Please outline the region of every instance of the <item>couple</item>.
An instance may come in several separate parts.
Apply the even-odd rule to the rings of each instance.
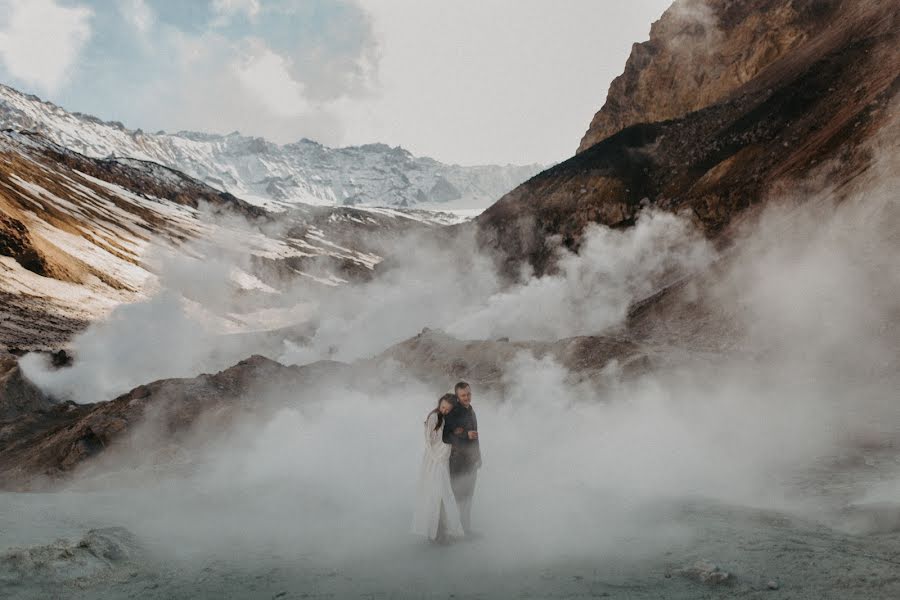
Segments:
[[[476,480],[477,470],[481,465],[481,459],[476,416],[471,404],[472,394],[468,382],[458,382],[452,394],[446,394],[439,399],[438,406],[427,417],[424,427],[425,452],[420,472],[416,507],[412,531],[438,543],[448,543],[453,537],[472,536],[470,515]]]

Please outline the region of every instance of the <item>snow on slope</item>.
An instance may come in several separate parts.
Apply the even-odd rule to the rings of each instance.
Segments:
[[[59,144],[88,156],[100,158],[121,157],[152,161],[175,168],[219,190],[227,191],[252,203],[274,210],[294,207],[299,203],[334,206],[345,205],[401,206],[427,205],[432,207],[450,203],[457,208],[485,208],[504,194],[543,169],[540,165],[516,166],[472,166],[446,165],[429,158],[416,157],[401,148],[378,144],[341,148],[330,148],[306,139],[290,144],[278,145],[259,138],[242,136],[238,134],[214,135],[191,132],[153,133],[126,129],[121,123],[105,122],[91,116],[71,112],[0,84],[0,127],[36,131]]]
[[[157,288],[160,256],[174,253],[196,262],[229,256],[230,272],[208,275],[230,280],[231,288],[263,298],[252,307],[261,314],[219,315],[234,326],[219,329],[234,331],[259,325],[267,314],[290,313],[291,307],[277,304],[280,293],[300,281],[309,286],[336,286],[353,279],[368,277],[380,259],[380,247],[370,239],[399,235],[410,230],[435,227],[455,219],[453,215],[411,210],[300,206],[274,215],[156,163],[94,159],[75,153],[33,133],[0,131],[0,345],[22,348],[52,346],[88,322],[101,318],[118,304],[142,299]]]

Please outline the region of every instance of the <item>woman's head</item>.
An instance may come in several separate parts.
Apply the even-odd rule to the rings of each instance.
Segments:
[[[440,414],[445,415],[449,414],[452,411],[456,404],[456,397],[452,394],[448,393],[439,398],[437,409]]]
[[[456,405],[456,395],[448,393],[439,398],[437,407],[431,412],[437,414],[437,422],[435,428],[436,431],[443,425],[444,417],[451,412]]]

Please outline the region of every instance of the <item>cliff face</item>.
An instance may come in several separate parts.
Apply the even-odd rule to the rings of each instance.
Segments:
[[[677,118],[725,99],[769,66],[813,37],[832,18],[838,2],[834,0],[755,0],[733,1],[678,0],[652,25],[649,41],[634,45],[623,73],[611,83],[606,102],[593,119],[578,148],[579,153],[630,125]]]
[[[727,68],[741,74],[723,78],[725,59],[679,63],[669,71],[663,66],[674,59],[648,49],[673,45],[685,35],[673,25],[656,25],[654,42],[638,47],[617,87],[622,88],[629,82],[642,82],[627,110],[604,109],[601,114],[617,114],[616,121],[594,128],[598,137],[635,119],[641,121],[597,142],[574,157],[541,173],[505,196],[477,219],[482,243],[497,250],[512,274],[520,261],[528,261],[539,273],[550,267],[554,251],[545,241],[556,235],[568,249],[578,250],[585,226],[593,222],[615,227],[629,227],[642,207],[651,206],[673,211],[688,210],[710,239],[720,238],[732,222],[750,206],[764,202],[774,187],[816,175],[823,184],[840,185],[866,170],[872,161],[865,143],[891,119],[891,103],[900,87],[900,52],[897,47],[900,18],[892,1],[803,3],[786,0],[735,3],[724,0],[708,0],[709,14],[716,15],[722,34],[712,36],[711,54],[728,56],[722,48],[736,49],[729,38],[759,31],[760,47],[746,46],[743,56],[771,56],[771,60],[743,60]],[[695,108],[681,99],[695,91],[694,104],[709,104],[672,120],[668,116]],[[770,22],[773,13],[786,24],[783,32]],[[626,97],[611,93],[612,100],[624,107]],[[654,61],[634,57],[652,54]]]

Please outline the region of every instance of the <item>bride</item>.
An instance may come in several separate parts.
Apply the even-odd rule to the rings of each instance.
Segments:
[[[462,537],[463,533],[458,509],[451,487],[449,471],[449,461],[451,446],[443,442],[443,429],[445,417],[455,407],[456,399],[453,394],[446,394],[439,399],[437,408],[430,412],[424,424],[425,451],[420,471],[416,507],[412,530],[414,534],[425,536],[430,540],[441,543],[449,542],[451,537]]]

